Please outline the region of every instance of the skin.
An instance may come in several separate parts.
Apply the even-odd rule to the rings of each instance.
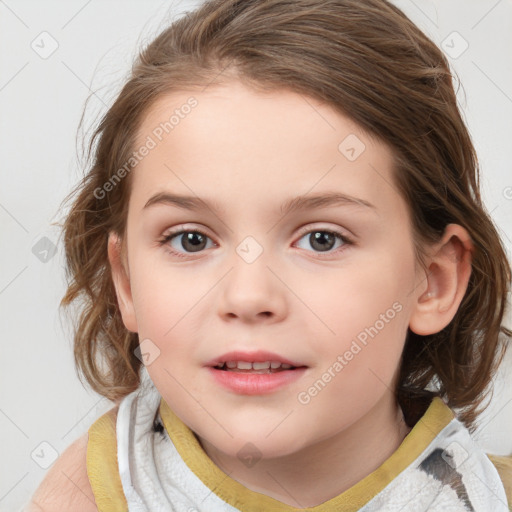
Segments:
[[[468,233],[458,225],[449,225],[441,241],[427,248],[427,266],[423,269],[415,259],[411,222],[406,204],[393,183],[392,152],[385,144],[372,139],[353,122],[328,105],[286,90],[260,93],[236,81],[198,91],[179,91],[156,100],[141,124],[137,146],[193,94],[199,104],[133,169],[124,254],[119,236],[112,232],[109,241],[109,255],[124,326],[158,347],[160,355],[148,365],[149,374],[166,402],[195,434],[209,457],[224,471],[245,486],[296,507],[313,507],[343,492],[380,466],[398,447],[409,430],[393,394],[399,362],[408,327],[420,334],[436,333],[451,321],[464,295],[470,273],[471,242]],[[218,386],[204,366],[211,358],[236,350],[270,350],[309,367],[300,379],[272,393],[259,396],[240,395]],[[352,341],[397,302],[402,308],[307,405],[299,402],[298,394],[306,390],[350,348]],[[373,208],[350,203],[281,215],[278,209],[288,198],[336,191],[370,202]],[[152,195],[166,191],[215,201],[222,210],[187,211],[166,203],[143,208]],[[192,253],[180,235],[162,246],[158,240],[184,224],[190,232],[197,228],[209,237],[203,250]],[[352,245],[338,239],[325,253],[312,245],[310,235],[314,231],[336,230],[353,241]],[[337,147],[350,134],[356,135],[366,146],[358,158],[351,162]],[[252,236],[264,252],[249,264],[235,250],[247,236]],[[248,441],[256,446],[263,458],[249,469],[236,455]],[[184,259],[170,253],[170,248],[182,253]]]
[[[87,432],[68,446],[65,450],[50,468],[28,504],[24,507],[22,512],[53,512],[63,510],[78,510],[82,512],[97,512],[98,510],[95,504],[95,500],[86,469],[88,434]]]

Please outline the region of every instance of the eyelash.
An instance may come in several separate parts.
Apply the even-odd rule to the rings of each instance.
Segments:
[[[304,237],[304,235],[315,232],[328,233],[335,236],[342,241],[344,245],[336,250],[332,251],[328,251],[324,253],[320,252],[315,252],[322,258],[323,254],[330,255],[334,253],[343,251],[345,246],[355,245],[355,242],[350,238],[341,232],[331,229],[315,228],[313,229],[305,227],[300,229],[299,235],[299,240]],[[174,238],[185,233],[197,233],[207,238],[212,239],[208,235],[199,229],[184,229],[181,227],[176,230],[164,236],[158,240],[159,245],[163,246],[167,244]],[[167,245],[167,250],[174,256],[182,258],[188,258],[187,253],[182,253],[174,250]],[[195,253],[188,253],[189,255],[193,255]]]

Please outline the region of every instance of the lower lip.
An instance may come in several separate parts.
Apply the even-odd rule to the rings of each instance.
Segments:
[[[214,369],[213,367],[209,367],[208,369],[214,378],[219,384],[232,391],[238,394],[249,395],[259,395],[271,393],[297,380],[303,375],[307,368],[305,367],[265,374],[255,374]]]

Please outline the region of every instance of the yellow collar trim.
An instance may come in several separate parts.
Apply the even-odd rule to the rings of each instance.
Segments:
[[[395,452],[374,471],[356,484],[339,495],[317,506],[307,509],[312,512],[326,512],[334,510],[341,512],[356,512],[380,492],[423,452],[438,434],[455,416],[453,412],[440,397],[435,397],[423,416],[412,429]],[[179,454],[192,472],[216,495],[230,505],[246,512],[258,512],[262,510],[278,512],[289,512],[306,509],[297,509],[268,496],[251,490],[230,477],[214,464],[203,449],[191,430],[179,419],[162,398],[160,405],[160,414],[165,427]]]
[[[88,431],[88,440],[86,456],[86,466],[88,476],[95,500],[96,506],[99,512],[124,512],[128,510],[128,505],[124,493],[118,469],[116,429],[117,407],[111,409],[92,424]]]

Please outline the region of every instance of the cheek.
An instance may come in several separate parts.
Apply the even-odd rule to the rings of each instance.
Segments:
[[[139,332],[140,339],[147,338],[158,340],[170,336],[173,328],[186,313],[187,299],[182,291],[188,289],[180,281],[180,272],[172,272],[162,264],[161,257],[155,257],[150,251],[134,250],[130,259],[130,276],[132,296]]]
[[[140,340],[148,339],[155,344],[162,358],[152,366],[156,367],[161,364],[168,368],[179,372],[185,360],[200,361],[200,357],[197,331],[205,320],[204,302],[211,287],[211,279],[199,280],[196,271],[191,267],[180,269],[166,265],[162,258],[154,258],[149,264],[150,258],[141,251],[138,255],[134,255],[130,269],[132,281],[132,294]]]
[[[362,386],[369,381],[378,385],[379,376],[387,385],[391,380],[400,358],[408,328],[412,297],[411,290],[414,284],[414,261],[391,251],[368,264],[362,264],[339,278],[340,285],[330,288],[329,299],[322,307],[320,302],[312,306],[323,312],[322,317],[335,336],[323,336],[325,342],[321,351],[328,357],[331,365],[340,354],[345,362],[343,372],[345,381],[358,386]]]
[[[335,273],[331,273],[328,279],[305,283],[302,294],[307,298],[307,304],[312,311],[316,312],[326,327],[325,332],[331,331],[335,336],[346,340],[354,338],[362,331],[376,324],[379,331],[395,334],[403,331],[407,322],[405,317],[410,299],[409,294],[414,284],[414,266],[406,261],[397,261],[391,256],[386,259],[384,257],[361,263]]]

